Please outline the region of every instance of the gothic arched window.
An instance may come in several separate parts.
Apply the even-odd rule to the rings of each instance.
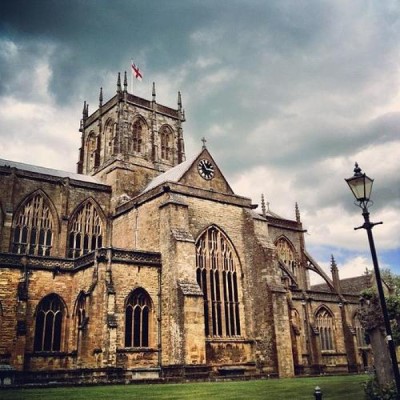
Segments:
[[[101,137],[99,133],[96,138],[96,148],[94,154],[94,167],[96,168],[100,166],[101,147]]]
[[[144,289],[136,289],[130,295],[127,302],[125,312],[125,347],[149,347],[150,340],[149,336],[150,328],[150,323],[151,301],[150,297]]]
[[[1,238],[3,228],[4,220],[3,212],[2,207],[0,202],[0,236]]]
[[[102,233],[102,221],[96,208],[91,201],[87,201],[76,213],[70,225],[68,244],[68,257],[75,258],[101,247],[103,238]]]
[[[142,149],[142,139],[144,126],[143,122],[139,119],[133,123],[132,128],[132,148],[133,152],[141,153]]]
[[[0,303],[0,340],[2,340],[2,335],[3,337],[2,331],[3,315],[3,310],[1,300]]]
[[[355,333],[358,347],[363,347],[367,346],[367,344],[365,338],[365,330],[361,323],[359,314],[355,314],[354,318],[353,319],[353,326]]]
[[[318,311],[315,316],[316,326],[319,332],[321,347],[322,351],[330,350],[334,350],[333,329],[334,325],[333,316],[326,308],[322,307]]]
[[[81,330],[86,326],[88,319],[86,309],[86,297],[82,291],[78,296],[76,306],[76,318],[78,329]]]
[[[173,134],[172,129],[168,126],[166,125],[161,128],[160,132],[161,152],[161,158],[164,160],[170,161],[172,160]]]
[[[289,269],[295,276],[296,274],[296,267],[295,254],[291,245],[286,238],[279,238],[275,245],[276,245],[278,257]]]
[[[205,335],[210,336],[224,336],[229,337],[241,335],[239,308],[238,281],[232,246],[220,230],[214,227],[209,227],[200,237],[196,243],[196,268],[197,281],[204,294]]]
[[[97,154],[97,143],[96,136],[94,131],[91,131],[88,136],[87,139],[86,149],[87,159],[87,167],[88,171],[91,171],[95,166],[96,168]]]
[[[113,147],[112,149],[113,144],[114,130],[114,122],[112,119],[108,119],[105,125],[104,133],[104,151],[106,159],[113,153]]]
[[[36,316],[34,346],[34,351],[60,351],[61,349],[62,328],[63,314],[64,314],[63,303],[59,296],[54,294],[52,294],[43,298],[37,307]]]
[[[43,256],[49,256],[51,252],[53,237],[53,218],[48,204],[44,197],[40,194],[36,194],[24,203],[14,218],[13,227],[12,243],[11,252],[21,254],[29,254]]]

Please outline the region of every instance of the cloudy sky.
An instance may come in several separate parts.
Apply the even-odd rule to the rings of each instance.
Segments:
[[[1,0],[0,8],[0,158],[73,171],[77,160],[80,137],[78,130],[83,101],[88,100],[91,113],[97,108],[99,88],[103,87],[105,100],[115,94],[117,73],[128,69],[132,57],[144,73],[144,81],[134,83],[134,94],[150,99],[152,82],[156,82],[158,102],[176,108],[177,92],[181,91],[187,119],[184,128],[187,156],[200,150],[202,136],[207,137],[207,146],[237,194],[249,196],[258,204],[263,192],[273,212],[288,218],[294,218],[294,205],[298,201],[306,234],[306,247],[323,267],[328,268],[331,254],[335,256],[342,277],[356,275],[371,267],[366,231],[352,229],[363,222],[360,210],[353,205],[352,196],[344,180],[352,175],[355,160],[369,176],[375,178],[371,220],[385,222],[373,229],[381,266],[400,273],[400,46],[400,3],[396,0],[333,0],[329,1],[283,0],[167,0],[91,0],[48,1],[44,0]]]

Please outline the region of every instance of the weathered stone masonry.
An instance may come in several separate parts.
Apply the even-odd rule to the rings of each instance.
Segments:
[[[360,370],[368,365],[370,354],[366,345],[357,341],[358,296],[341,288],[336,266],[332,259],[332,279],[325,274],[305,248],[304,231],[297,205],[295,220],[282,218],[263,206],[259,215],[250,199],[235,194],[207,148],[186,160],[182,127],[185,117],[180,93],[176,110],[157,103],[154,85],[151,102],[128,93],[125,75],[124,83],[118,77],[117,94],[104,104],[102,90],[99,97],[99,108],[91,116],[85,102],[80,128],[81,140],[77,174],[0,160],[0,385],[59,382],[125,382],[154,379],[193,379],[214,376],[266,375],[283,377],[306,373]],[[321,274],[327,286],[318,291],[310,289],[309,270]]]

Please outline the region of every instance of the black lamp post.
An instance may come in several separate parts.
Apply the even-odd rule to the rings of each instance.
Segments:
[[[370,222],[368,207],[371,202],[370,197],[373,183],[373,179],[369,178],[365,173],[362,173],[357,163],[355,163],[354,176],[350,178],[345,179],[356,199],[355,204],[360,207],[365,221],[363,225],[353,229],[366,229],[368,237],[373,264],[381,307],[383,315],[389,351],[391,359],[394,377],[398,394],[397,398],[400,398],[400,378],[396,355],[396,351],[392,336],[392,332],[387,310],[377,257],[374,241],[372,233],[372,229],[375,225],[382,224],[382,222],[374,223]]]

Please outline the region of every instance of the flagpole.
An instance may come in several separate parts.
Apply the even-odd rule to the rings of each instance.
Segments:
[[[133,59],[131,59],[130,73],[131,77],[131,94],[133,94],[133,70],[132,72]]]

